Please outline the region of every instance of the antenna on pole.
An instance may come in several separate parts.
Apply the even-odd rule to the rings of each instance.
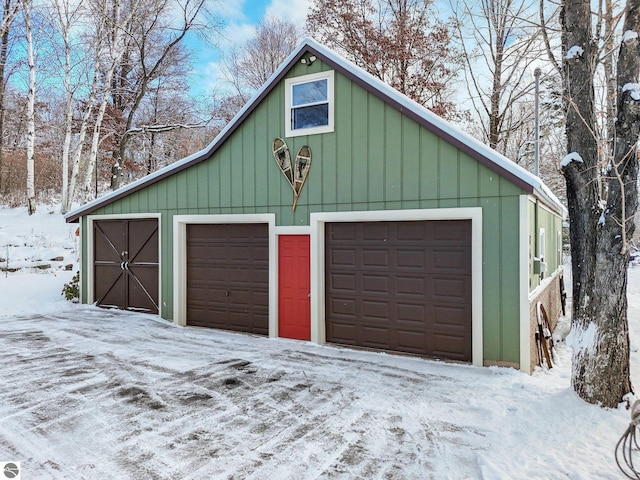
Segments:
[[[534,71],[535,81],[535,115],[534,136],[535,134],[534,143],[534,173],[536,176],[540,176],[539,167],[539,144],[540,140],[539,115],[539,93],[540,81],[541,69],[537,67]]]

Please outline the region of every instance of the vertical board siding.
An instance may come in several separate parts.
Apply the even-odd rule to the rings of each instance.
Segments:
[[[384,132],[386,105],[369,96],[368,109],[369,113],[368,122],[368,160],[366,168],[368,173],[367,177],[368,181],[369,202],[380,202],[385,200],[386,191],[384,182],[385,172],[385,137]]]
[[[363,89],[355,87],[351,89],[353,109],[359,108],[362,114],[358,116],[358,111],[352,110],[351,115],[358,120],[351,122],[351,137],[350,141],[351,155],[356,155],[367,159],[369,155],[368,138],[369,118],[370,114],[369,109],[369,94]],[[350,171],[351,195],[351,203],[365,203],[369,200],[368,196],[369,188],[369,174],[368,169],[362,169],[360,165],[349,160]]]
[[[403,195],[402,186],[403,151],[402,146],[402,134],[401,130],[402,122],[402,114],[397,110],[387,107],[385,118],[384,131],[384,137],[386,141],[384,161],[385,165],[385,201],[400,201]]]
[[[152,212],[161,212],[162,317],[170,319],[173,313],[173,214],[275,213],[277,226],[308,225],[310,212],[479,206],[483,208],[483,291],[484,355],[488,360],[519,363],[519,339],[518,277],[512,259],[518,258],[518,198],[522,191],[486,167],[336,72],[335,79],[335,131],[327,134],[284,138],[284,81],[277,85],[236,131],[220,146],[210,159],[175,174],[98,210],[94,214]],[[295,212],[292,211],[293,191],[277,167],[272,154],[272,141],[281,136],[289,146],[293,162],[299,148],[307,144],[312,150],[312,164]],[[328,66],[317,60],[311,67],[297,65],[289,72],[288,77],[328,70]],[[548,248],[555,249],[555,235],[549,226],[547,236]]]
[[[501,309],[506,312],[518,311],[520,299],[518,289],[513,287],[518,286],[520,281],[520,272],[516,262],[519,257],[519,220],[520,206],[518,197],[501,197],[500,202],[500,217],[501,221],[500,236],[500,259],[499,264],[504,267],[499,269],[500,281],[499,286],[501,294]],[[502,321],[503,331],[501,350],[503,358],[519,358],[519,343],[511,340],[519,337],[520,324],[516,322],[508,322]],[[513,225],[513,229],[504,228]],[[511,264],[512,268],[503,268]]]
[[[335,134],[336,142],[334,155],[336,159],[336,173],[337,203],[342,204],[351,203],[352,199],[352,171],[358,172],[358,168],[362,168],[360,162],[354,162],[355,158],[360,158],[362,154],[359,152],[354,152],[352,142],[352,125],[355,117],[351,100],[351,90],[356,86],[343,77],[339,76],[335,81],[335,100],[336,110],[338,106],[347,110],[344,115],[340,113],[340,127],[336,129]],[[358,181],[356,176],[353,181]],[[358,117],[357,121],[361,121]]]
[[[403,116],[402,118],[401,157],[401,166],[402,198],[420,199],[420,144],[419,125],[415,122]],[[403,208],[418,208],[417,206],[409,207],[403,203]]]

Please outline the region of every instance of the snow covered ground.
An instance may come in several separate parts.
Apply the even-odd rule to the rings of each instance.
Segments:
[[[556,367],[529,376],[508,368],[482,368],[372,352],[365,352],[281,339],[269,339],[202,329],[176,327],[154,316],[107,310],[65,302],[59,292],[74,274],[60,267],[0,274],[0,461],[21,461],[23,479],[299,479],[328,478],[363,479],[621,479],[613,454],[616,443],[630,421],[627,409],[605,410],[583,403],[570,388],[570,347],[558,346]],[[28,258],[42,257],[42,250],[69,250],[75,243],[74,226],[65,225],[60,215],[38,214],[34,219],[19,211],[0,209],[0,250],[9,231],[12,238],[38,237]],[[640,386],[640,266],[630,268],[629,291],[633,381]]]

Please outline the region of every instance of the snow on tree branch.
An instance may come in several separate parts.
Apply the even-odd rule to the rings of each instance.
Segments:
[[[629,91],[630,93],[631,98],[636,101],[640,101],[640,83],[628,83],[623,86],[622,91],[623,93]]]
[[[575,45],[577,46],[572,46],[567,52],[565,58],[566,60],[570,60],[575,59],[580,57],[584,54],[584,50],[582,47]]]
[[[197,124],[177,124],[155,125],[146,125],[129,129],[126,133],[128,135],[143,133],[156,133],[165,132],[178,129],[182,129],[201,128],[206,127],[206,123],[199,123]]]
[[[634,31],[628,30],[626,31],[625,31],[622,38],[622,42],[627,45],[638,39],[638,33]]]
[[[579,153],[575,152],[572,152],[567,155],[563,159],[560,164],[560,168],[563,168],[567,166],[572,162],[574,161],[580,163],[584,163],[583,159],[582,158]]]

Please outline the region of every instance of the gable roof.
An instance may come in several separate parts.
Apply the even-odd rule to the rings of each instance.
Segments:
[[[535,196],[557,212],[564,215],[566,209],[542,180],[491,148],[467,134],[356,65],[335,52],[307,37],[295,49],[250,100],[223,129],[207,147],[195,153],[76,209],[65,215],[66,222],[77,222],[79,218],[139,190],[209,158],[242,123],[303,56],[311,54],[372,94],[487,167],[525,191]]]

